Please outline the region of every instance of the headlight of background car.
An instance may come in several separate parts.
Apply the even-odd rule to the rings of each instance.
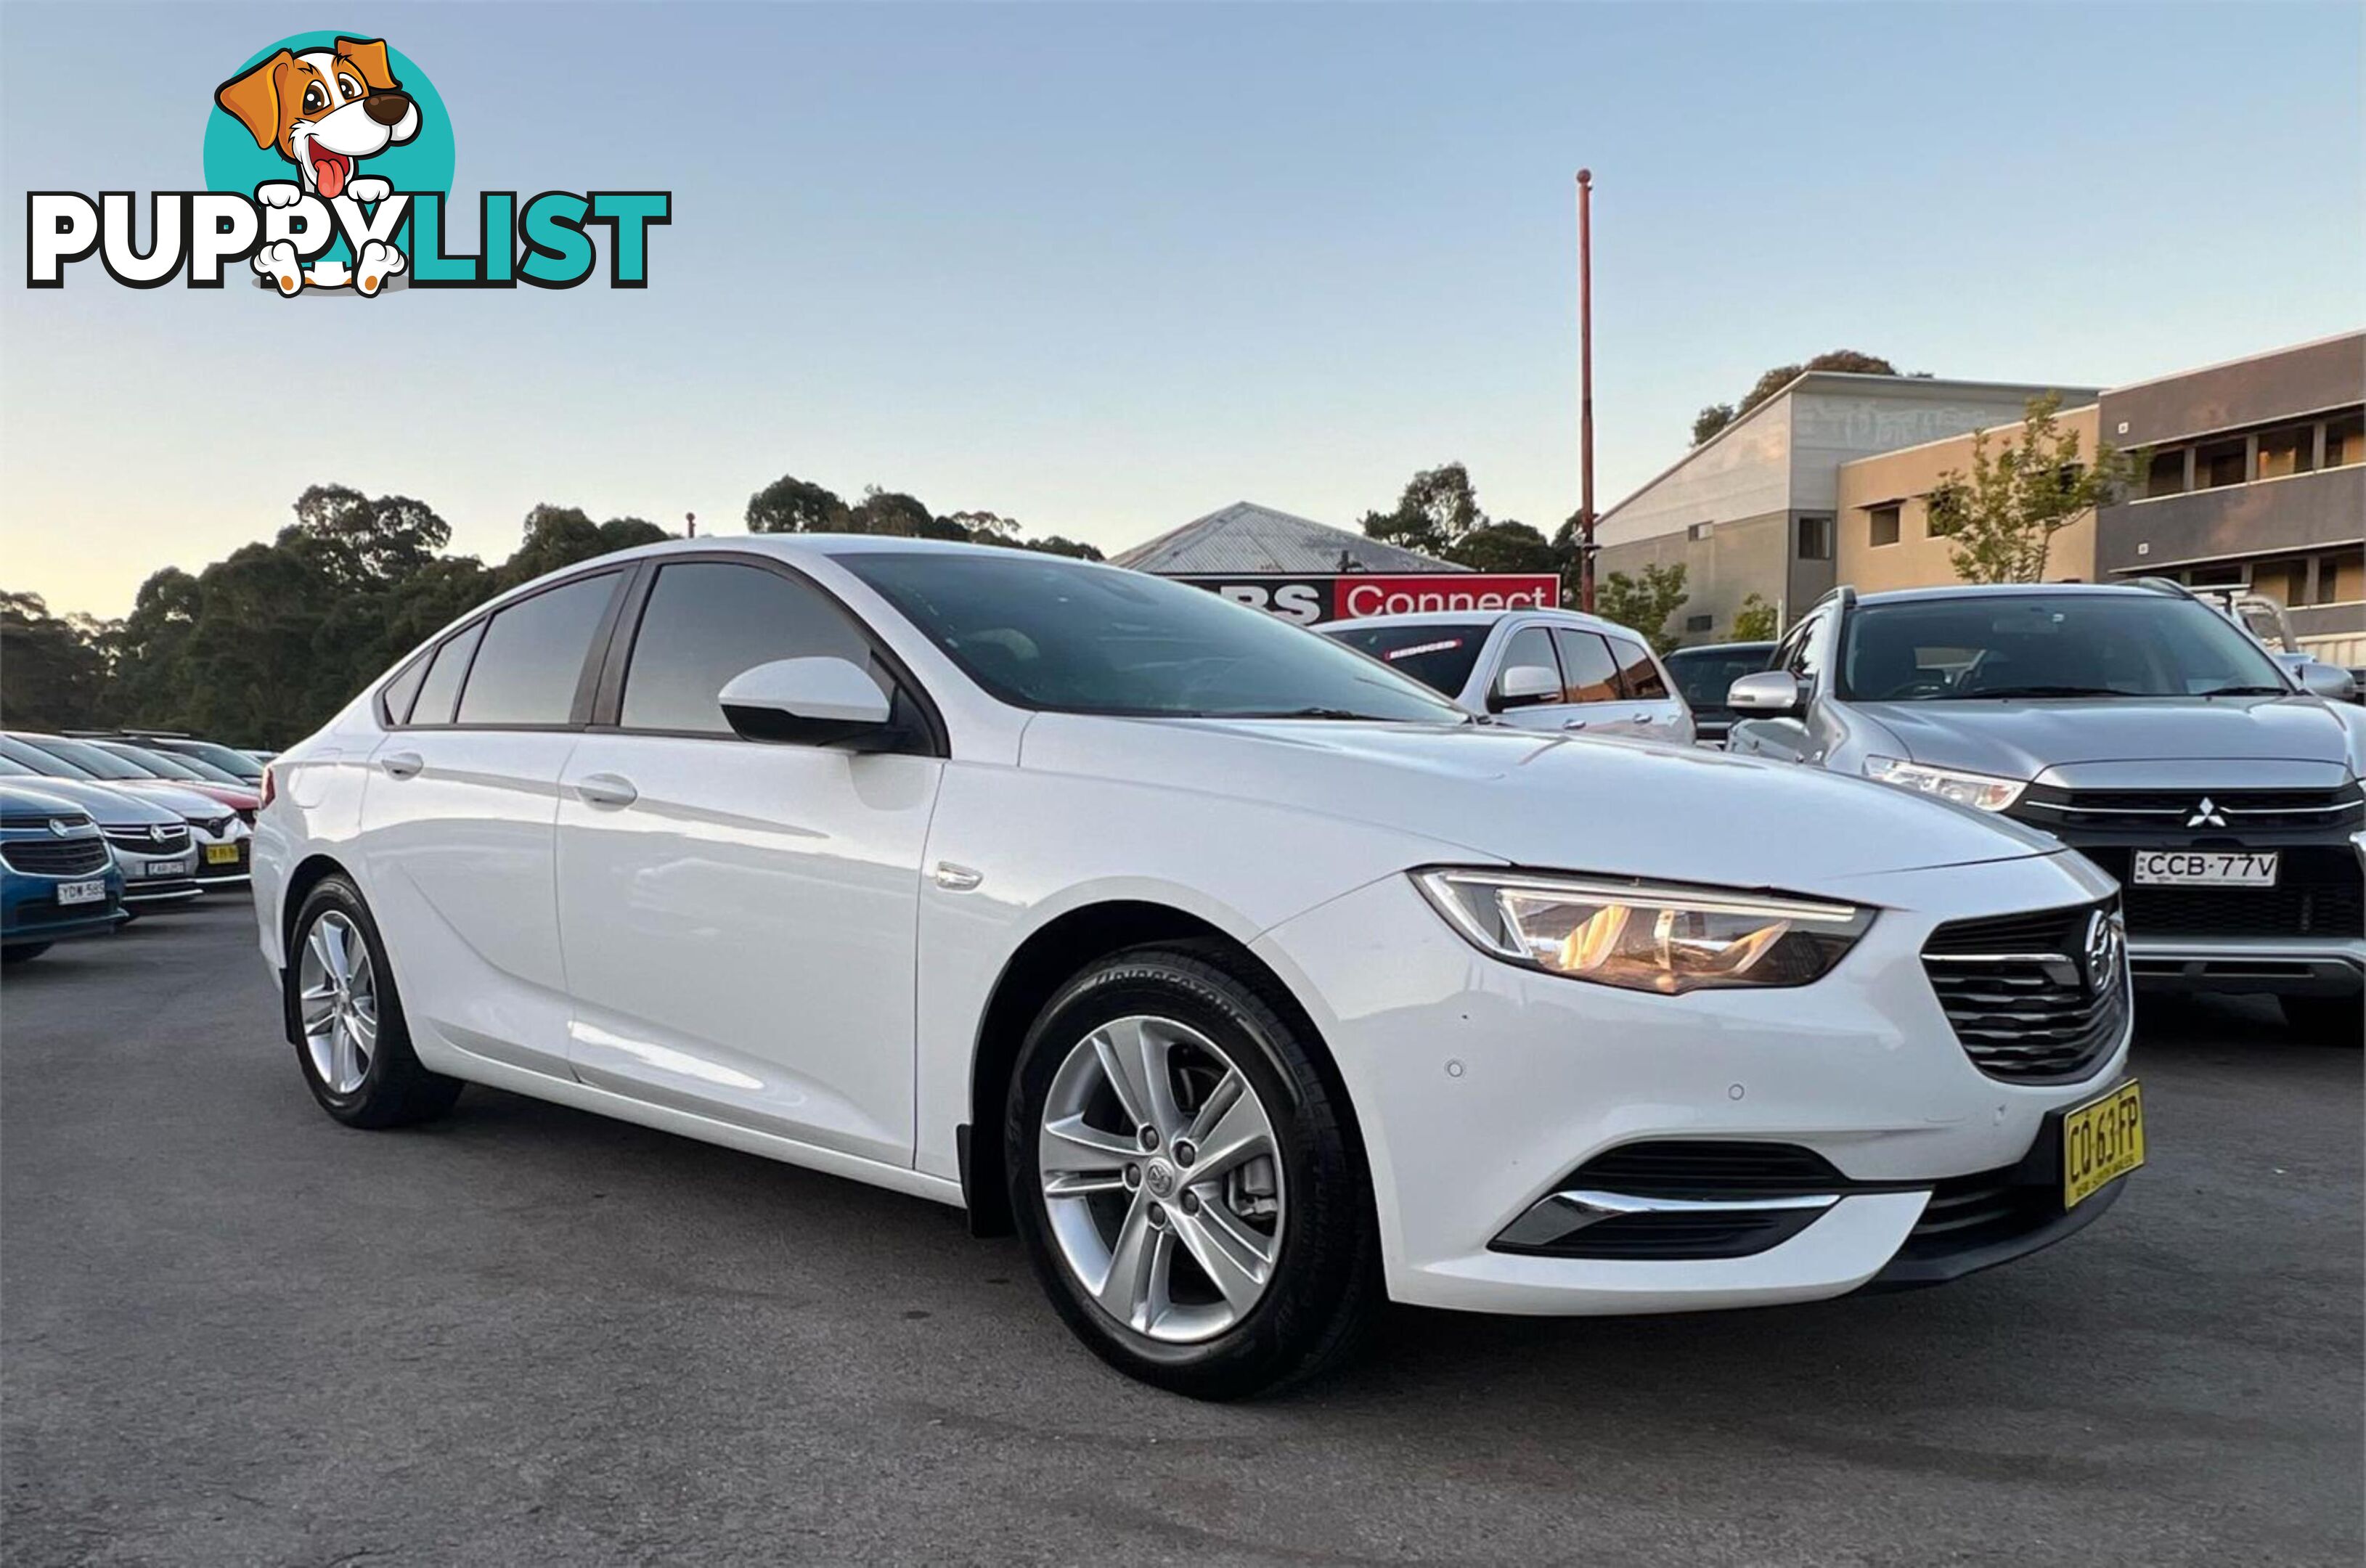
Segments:
[[[1418,887],[1457,930],[1480,949],[1513,964],[1587,981],[1670,995],[1703,988],[1804,986],[1831,969],[1869,927],[1874,912],[1858,908],[1711,888],[1599,881],[1474,870],[1432,869],[1414,874]]]
[[[1953,803],[1991,812],[2003,811],[2017,800],[2026,787],[2025,782],[1973,773],[1935,768],[1889,757],[1871,756],[1864,761],[1863,773],[1866,778],[1935,795]]]

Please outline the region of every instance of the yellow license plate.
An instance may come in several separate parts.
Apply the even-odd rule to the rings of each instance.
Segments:
[[[2062,1122],[2064,1207],[2068,1210],[2113,1181],[2146,1164],[2140,1085],[2131,1080],[2098,1100],[2067,1112]]]
[[[235,863],[239,858],[239,846],[234,843],[208,845],[204,847],[205,859],[208,864]]]

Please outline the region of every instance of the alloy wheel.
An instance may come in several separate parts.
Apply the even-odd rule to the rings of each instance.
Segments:
[[[308,1054],[318,1078],[333,1095],[351,1095],[362,1087],[377,1051],[379,1022],[376,978],[366,945],[356,925],[344,913],[332,909],[322,914],[309,931],[299,961],[299,980],[301,1027]]]
[[[1101,1024],[1070,1049],[1049,1086],[1038,1134],[1038,1167],[1050,1228],[1065,1267],[1103,1313],[1148,1338],[1182,1345],[1211,1338],[1236,1325],[1260,1301],[1273,1277],[1288,1210],[1273,1123],[1252,1082],[1219,1046],[1195,1029],[1171,1019],[1135,1014]]]

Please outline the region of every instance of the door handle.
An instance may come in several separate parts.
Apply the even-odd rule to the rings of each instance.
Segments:
[[[580,797],[588,804],[600,807],[621,807],[633,804],[637,798],[637,791],[631,782],[617,774],[602,773],[590,774],[576,782],[575,788]]]
[[[390,776],[396,779],[406,779],[419,773],[423,767],[423,758],[416,752],[400,751],[384,755],[380,760],[381,768]]]

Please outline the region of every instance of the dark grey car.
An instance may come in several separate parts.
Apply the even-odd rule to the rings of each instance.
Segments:
[[[1830,594],[1788,631],[1765,671],[1733,682],[1730,750],[1793,761],[1922,791],[1974,810],[2001,813],[2056,834],[2119,879],[2134,972],[2144,985],[2275,994],[2296,1026],[2359,1041],[2366,955],[2366,711],[2312,693],[2226,617],[2172,586],[2034,585]]]

